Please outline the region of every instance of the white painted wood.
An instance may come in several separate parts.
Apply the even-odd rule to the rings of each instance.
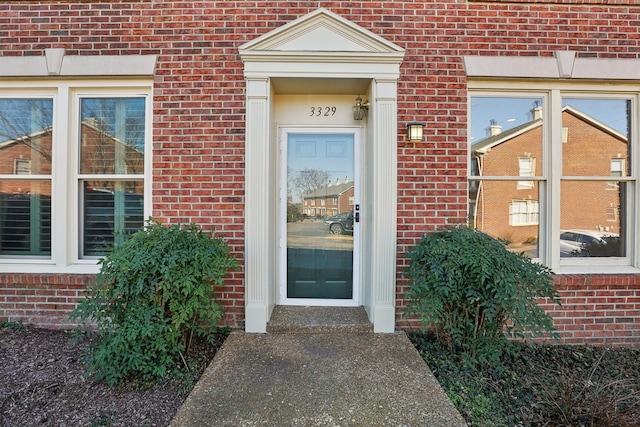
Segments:
[[[36,77],[57,76],[85,78],[95,78],[99,76],[154,76],[155,70],[158,55],[106,55],[92,56],[66,55],[64,49],[45,49],[45,56],[31,57],[0,57],[0,77]]]
[[[266,119],[272,115],[267,111],[257,115],[249,109],[249,104],[257,93],[252,86],[260,80],[278,79],[278,88],[288,95],[295,93],[285,86],[296,79],[334,79],[337,83],[360,78],[352,96],[361,95],[364,100],[370,99],[369,116],[362,124],[352,123],[365,127],[363,146],[365,160],[361,180],[365,190],[361,198],[367,209],[363,226],[363,238],[367,239],[361,267],[363,287],[358,293],[377,332],[393,332],[395,324],[395,293],[397,166],[397,152],[396,129],[397,119],[396,82],[399,76],[399,68],[404,56],[404,49],[325,9],[319,9],[239,47],[247,81],[246,224],[246,331],[251,332],[264,332],[271,308],[269,300],[277,291],[269,269],[264,266],[266,259],[260,259],[259,251],[268,252],[276,248],[278,239],[266,233],[261,234],[260,229],[276,228],[270,218],[277,214],[277,203],[263,198],[269,191],[261,186],[276,182],[275,172],[278,168],[278,152],[275,131],[279,123]],[[326,82],[317,87],[315,95],[335,94]],[[371,89],[367,95],[361,92],[362,82],[369,80]],[[314,94],[312,89],[304,89],[304,94]],[[286,124],[288,125],[304,124],[303,120]],[[271,158],[271,167],[262,163]],[[371,99],[373,93],[379,93],[378,97]],[[265,102],[271,109],[275,106]],[[340,92],[344,94],[344,84]]]

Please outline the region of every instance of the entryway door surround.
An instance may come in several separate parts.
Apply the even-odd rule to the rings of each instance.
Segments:
[[[352,121],[351,126],[362,126],[365,135],[362,151],[363,184],[362,189],[363,208],[362,233],[361,300],[376,332],[393,333],[395,328],[396,229],[397,179],[397,82],[404,49],[326,9],[321,8],[241,46],[239,50],[243,62],[246,82],[245,225],[245,331],[253,333],[265,333],[268,320],[278,298],[278,258],[279,236],[276,228],[279,207],[278,192],[279,155],[278,150],[278,124],[275,118],[275,99],[279,94],[316,95],[352,95],[354,100],[359,95],[370,102],[368,114],[364,121]]]

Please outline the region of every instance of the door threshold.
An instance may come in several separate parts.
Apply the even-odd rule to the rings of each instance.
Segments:
[[[298,306],[276,306],[267,325],[267,333],[358,333],[373,332],[373,325],[369,320],[364,307]]]

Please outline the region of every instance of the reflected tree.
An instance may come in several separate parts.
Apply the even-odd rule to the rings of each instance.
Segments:
[[[293,176],[291,176],[291,185],[296,190],[299,195],[309,194],[321,188],[326,187],[329,180],[329,172],[323,170],[306,168],[300,171],[299,171]]]

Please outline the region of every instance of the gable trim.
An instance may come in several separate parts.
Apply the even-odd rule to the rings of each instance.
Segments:
[[[301,17],[238,47],[241,53],[249,51],[271,51],[284,50],[283,46],[290,41],[315,29],[322,27],[328,28],[347,39],[361,46],[363,51],[383,53],[404,53],[404,49],[370,31],[363,28],[324,8],[319,8],[313,12]],[[335,51],[337,46],[327,46],[319,50]],[[314,49],[315,53],[318,49]]]

